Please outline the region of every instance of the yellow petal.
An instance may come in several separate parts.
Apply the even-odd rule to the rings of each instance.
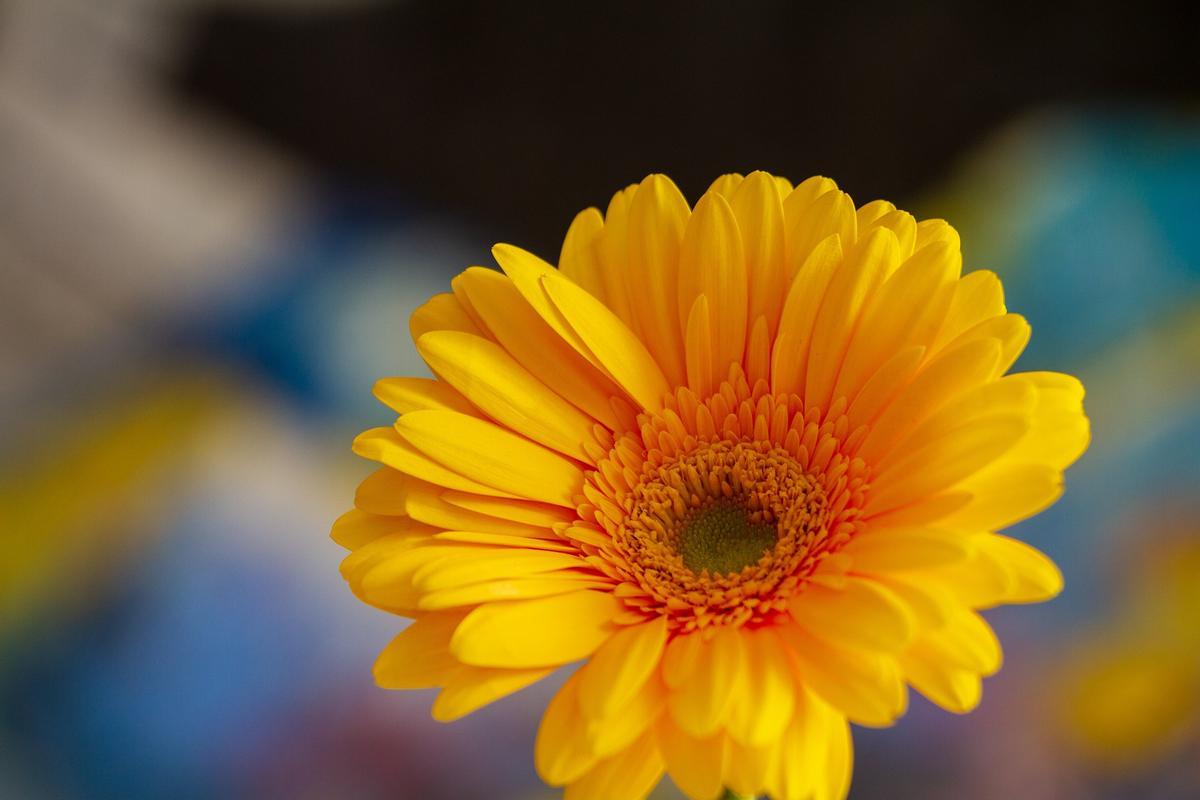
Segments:
[[[1001,346],[1001,354],[994,368],[993,377],[998,377],[1009,369],[1023,350],[1030,338],[1031,328],[1022,316],[1015,314],[1006,314],[986,319],[970,328],[947,344],[945,348],[950,349],[970,341],[991,338],[999,342]]]
[[[732,700],[734,686],[743,679],[745,654],[740,631],[725,626],[700,648],[698,662],[686,681],[669,695],[668,707],[675,722],[687,733],[696,737],[704,737],[714,732],[724,720]]]
[[[449,651],[449,641],[455,629],[465,616],[465,612],[452,611],[424,615],[415,620],[381,652],[374,665],[374,676],[379,687],[391,689],[418,689],[443,685],[447,676],[458,664]]]
[[[837,235],[843,248],[850,249],[858,239],[856,215],[852,199],[846,194],[836,190],[826,192],[818,196],[802,210],[794,213],[795,217],[787,231],[787,261],[790,276],[794,276],[820,242],[833,235]],[[788,214],[788,206],[785,200],[785,218]],[[802,184],[795,192],[801,192]]]
[[[825,717],[822,736],[825,746],[822,775],[824,780],[818,781],[813,800],[844,800],[849,793],[853,770],[853,746],[850,730],[845,718],[832,713]]]
[[[366,513],[356,508],[340,516],[333,525],[330,536],[339,545],[350,550],[356,550],[377,539],[390,534],[406,533],[430,534],[437,530],[406,517],[384,516]]]
[[[953,291],[953,281],[961,265],[961,254],[945,245],[936,245],[924,249],[903,263],[881,287],[864,310],[861,322],[848,347],[833,396],[853,398],[873,372],[900,350],[914,346],[928,347],[942,325]]]
[[[728,744],[730,753],[726,771],[726,786],[740,795],[758,796],[761,792],[766,790],[777,759],[775,746],[753,747],[742,744],[732,739]]]
[[[395,427],[402,437],[423,453],[453,471],[482,484],[529,499],[569,506],[574,505],[574,497],[582,490],[582,473],[572,462],[518,435],[486,421],[449,411],[427,410],[412,412],[401,417]]]
[[[568,509],[558,506],[526,501],[505,499],[454,491],[442,491],[441,497],[445,502],[480,514],[516,522],[536,527],[553,528],[557,523],[570,522],[576,519],[575,509]]]
[[[880,216],[866,225],[860,217],[859,224],[859,229],[864,230],[871,227],[879,227],[888,229],[895,235],[898,241],[901,259],[906,259],[913,254],[917,235],[917,224],[915,218],[907,212],[894,209]]]
[[[840,236],[834,235],[819,242],[811,251],[807,259],[791,281],[782,311],[780,324],[772,353],[771,371],[772,387],[775,394],[803,392],[813,324],[833,275],[841,265],[843,254]]]
[[[701,198],[688,222],[681,247],[677,305],[681,329],[685,329],[696,298],[703,295],[709,299],[709,312],[713,333],[714,355],[717,374],[723,377],[730,364],[741,361],[747,334],[748,292],[745,257],[741,237],[733,211],[722,195],[710,192]]]
[[[727,753],[726,737],[722,732],[700,740],[685,733],[671,720],[670,715],[662,715],[656,730],[658,743],[672,781],[690,798],[716,800],[722,793]]]
[[[749,286],[749,320],[765,317],[770,335],[775,335],[788,283],[786,262],[783,208],[774,178],[764,172],[757,171],[752,173],[743,181],[730,199],[730,204],[742,236]]]
[[[894,657],[886,654],[844,648],[818,638],[797,625],[782,625],[777,631],[787,644],[794,661],[798,679],[835,708],[857,723],[874,727],[890,726],[907,708],[907,696],[899,668]]]
[[[795,684],[784,646],[771,629],[756,630],[743,633],[747,654],[745,678],[735,687],[734,698],[728,720],[728,730],[735,739],[749,747],[767,747],[779,739],[791,720],[795,694]]]
[[[852,559],[852,570],[857,573],[883,573],[902,572],[960,562],[967,558],[970,551],[965,537],[955,533],[928,528],[897,528],[878,530],[872,529],[855,537],[840,551]]]
[[[879,469],[885,469],[892,462],[904,457],[933,440],[954,435],[960,429],[998,415],[1009,415],[1032,419],[1037,403],[1037,389],[1017,376],[1010,376],[983,384],[967,392],[935,413],[909,433],[892,451],[879,462]]]
[[[605,299],[602,269],[596,254],[596,245],[604,227],[603,215],[594,206],[577,214],[569,227],[561,249],[558,265],[561,272],[584,289],[601,300]]]
[[[451,722],[497,700],[519,691],[549,675],[554,669],[518,670],[483,668],[458,665],[449,675],[444,686],[435,699],[431,711],[434,719],[441,722]]]
[[[1002,652],[998,639],[989,625],[977,613],[957,605],[947,616],[945,623],[940,628],[924,631],[918,641],[918,650],[935,656],[945,663],[985,676],[991,675],[998,671],[1002,663]]]
[[[684,378],[681,329],[676,320],[676,289],[679,278],[679,257],[681,244],[690,213],[686,200],[672,181],[664,175],[649,175],[640,185],[630,208],[628,233],[629,243],[628,278],[631,284],[631,301],[644,341],[672,385],[680,385]]]
[[[825,800],[841,800],[848,794],[852,770],[852,745],[845,717],[811,691],[805,690],[797,695],[796,713],[780,744],[779,756],[775,763],[776,775],[769,786],[771,797],[821,798]]]
[[[941,353],[929,362],[877,418],[857,454],[869,463],[878,463],[903,436],[945,405],[968,391],[990,380],[1000,356],[1000,344],[992,338],[969,342]]]
[[[926,350],[920,346],[913,346],[900,351],[886,361],[866,381],[860,390],[852,397],[847,413],[850,431],[862,425],[868,424],[900,394],[911,382],[924,358]]]
[[[691,677],[700,659],[704,645],[703,637],[697,632],[680,636],[676,636],[669,641],[663,655],[662,674],[665,684],[672,689],[677,689]]]
[[[375,559],[360,569],[357,577],[348,578],[356,593],[367,602],[381,607],[418,608],[420,592],[413,584],[413,575],[428,565],[439,561],[469,558],[477,553],[482,556],[487,554],[484,549],[451,543],[433,542],[388,552]]]
[[[492,248],[493,256],[527,303],[558,336],[598,369],[604,370],[581,338],[575,332],[551,300],[542,285],[542,280],[546,275],[557,274],[557,270],[533,254],[512,245],[498,244]],[[473,295],[472,302],[476,303]]]
[[[612,633],[611,621],[622,609],[620,602],[608,592],[581,591],[532,600],[487,604],[472,611],[459,627],[451,643],[451,651],[461,662],[473,665],[518,668],[556,666],[590,656]]]
[[[745,362],[746,367],[745,372],[748,383],[752,386],[756,384],[758,380],[770,381],[771,341],[766,318],[760,315],[754,321],[748,341]]]
[[[590,351],[584,356],[560,336],[526,300],[512,279],[493,270],[473,266],[454,279],[455,288],[465,295],[478,316],[485,321],[492,338],[537,379],[594,419],[611,428],[617,424],[608,398],[621,393],[608,377],[591,361]],[[547,313],[556,313],[551,306]]]
[[[603,758],[626,748],[646,732],[660,715],[666,700],[665,687],[656,679],[644,683],[639,691],[626,703],[614,713],[603,718],[586,720],[588,737],[592,751]]]
[[[842,588],[836,589],[813,583],[803,588],[789,603],[789,611],[796,622],[826,640],[851,647],[892,652],[900,650],[911,640],[914,633],[914,620],[902,601],[888,590],[867,578],[851,578],[846,580]]]
[[[708,298],[703,294],[696,298],[688,318],[686,333],[686,362],[687,384],[698,397],[706,397],[712,393],[715,387],[716,363],[716,352],[713,328],[709,312]]]
[[[1000,529],[1032,516],[1053,504],[1062,495],[1063,483],[1061,471],[1044,464],[1012,464],[1006,459],[973,476],[958,486],[970,499],[962,506],[943,515],[939,524],[971,531]]]
[[[920,221],[917,225],[917,238],[915,247],[918,251],[928,245],[940,242],[946,243],[956,250],[961,249],[961,240],[957,231],[944,220],[935,218]]]
[[[614,194],[605,212],[605,227],[597,242],[597,255],[602,268],[601,272],[605,287],[605,304],[619,320],[637,334],[638,328],[633,309],[628,263],[629,243],[629,213],[638,189],[638,185],[632,185]]]
[[[374,428],[360,434],[353,442],[353,451],[359,456],[381,462],[404,473],[441,486],[462,491],[510,498],[514,495],[494,487],[470,479],[444,466],[423,453],[403,438],[392,428]],[[413,413],[444,413],[430,411],[412,412]]]
[[[916,646],[901,657],[901,664],[906,680],[920,693],[945,710],[961,714],[968,713],[978,705],[981,697],[981,682],[979,674],[949,665],[935,655],[928,654],[922,646]]]
[[[587,738],[585,725],[580,724],[580,710],[578,706],[578,674],[570,676],[548,705],[539,727],[535,743],[535,768],[543,781],[553,787],[571,782],[586,772],[598,759],[591,751]]]
[[[426,303],[416,309],[411,316],[409,326],[411,335],[414,341],[427,332],[434,330],[456,330],[481,335],[481,331],[460,304],[452,293],[439,293],[430,298]]]
[[[595,718],[609,717],[632,700],[653,673],[657,672],[661,655],[666,643],[666,618],[661,616],[647,622],[622,628],[607,641],[581,670],[579,691],[581,708],[589,716]]]
[[[989,534],[974,538],[975,545],[1004,566],[1014,579],[1012,587],[1005,597],[1005,603],[1026,603],[1041,602],[1057,596],[1063,588],[1063,575],[1052,560],[1035,548],[1023,542],[1004,536]]]
[[[438,530],[433,535],[437,540],[471,543],[506,547],[532,549],[566,553],[578,553],[577,548],[551,532],[544,536],[535,537],[475,530],[453,530]]]
[[[831,279],[814,322],[805,382],[805,402],[823,408],[828,408],[837,375],[852,334],[863,308],[886,274],[899,260],[899,248],[894,234],[885,229],[873,229],[848,253],[845,261]]]
[[[429,592],[421,596],[418,605],[423,610],[433,611],[500,601],[528,599],[563,594],[584,589],[605,588],[605,584],[585,576],[559,572],[541,576],[510,578],[453,587]]]
[[[586,563],[577,554],[507,547],[492,548],[468,546],[448,549],[448,557],[429,561],[412,575],[413,584],[420,590],[430,592],[498,579],[521,578],[538,574],[583,567]]]
[[[804,180],[784,196],[783,201],[785,224],[785,230],[790,231],[798,219],[819,196],[838,189],[836,182],[831,179],[821,176],[813,176]]]
[[[477,407],[499,423],[557,451],[585,462],[592,462],[582,443],[591,439],[592,420],[556,394],[527,371],[500,346],[486,339],[454,331],[425,333],[417,342],[417,349],[431,369],[459,391]]]
[[[603,304],[564,278],[552,273],[542,276],[542,284],[557,309],[594,356],[637,403],[647,410],[656,411],[661,409],[663,396],[670,390],[666,379],[644,344]]]
[[[924,444],[906,455],[891,462],[874,477],[863,513],[869,515],[896,508],[951,487],[995,461],[1014,447],[1029,429],[1029,420],[1021,415],[1001,414],[983,420]]]
[[[584,775],[567,786],[564,793],[564,800],[611,800],[615,798],[644,798],[654,787],[662,776],[663,764],[653,735],[648,733],[624,751],[599,763]]]
[[[936,352],[965,331],[985,320],[1006,313],[1002,286],[998,277],[992,271],[979,270],[963,276],[956,286],[942,327],[935,340],[930,352]]]
[[[421,409],[447,409],[469,414],[478,414],[478,410],[449,385],[444,382],[433,379],[414,377],[389,377],[379,379],[374,385],[373,392],[376,398],[400,414]]]
[[[530,525],[467,510],[445,501],[441,487],[406,476],[404,509],[409,516],[426,524],[451,531],[468,531],[482,534],[505,535],[524,539],[539,538],[561,543],[560,539],[549,528]]]
[[[357,488],[355,494],[355,506],[361,510],[372,514],[398,516],[408,515],[404,504],[407,494],[405,486],[407,476],[389,467],[384,467],[370,474]]]
[[[727,199],[731,198],[744,180],[744,177],[738,173],[729,173],[720,176],[712,182],[706,191],[716,193],[721,195]]]
[[[1014,462],[1044,463],[1061,470],[1073,463],[1087,448],[1090,442],[1090,426],[1083,410],[1084,389],[1081,383],[1072,376],[1048,372],[1013,374],[1004,380],[1017,381],[1035,389],[1036,403],[1032,414],[1033,424],[1029,433],[1008,456]]]

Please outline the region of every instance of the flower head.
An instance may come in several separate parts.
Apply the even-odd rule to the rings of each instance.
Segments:
[[[967,712],[980,700],[980,680],[1000,668],[1000,647],[979,609],[1048,599],[1059,591],[1062,577],[1045,555],[997,531],[1049,506],[1061,493],[1062,471],[1085,450],[1089,436],[1078,380],[1049,372],[1006,375],[1030,335],[1024,319],[1006,311],[1000,283],[990,271],[962,274],[959,236],[944,220],[919,221],[881,200],[857,208],[828,178],[811,178],[798,185],[758,172],[718,179],[692,209],[669,178],[655,174],[615,195],[604,215],[592,208],[578,214],[567,234],[557,268],[509,244],[492,250],[504,273],[472,266],[412,315],[411,334],[436,378],[385,378],[375,394],[400,415],[394,427],[369,430],[356,439],[355,451],[384,465],[364,482],[332,536],[351,550],[341,571],[365,602],[414,619],[380,655],[374,673],[385,688],[441,687],[432,714],[450,721],[581,660],[546,711],[534,752],[540,775],[575,799],[644,797],[666,771],[689,797],[712,800],[725,789],[783,799],[843,797],[849,789],[852,755],[848,723],[888,726],[905,711],[909,685],[949,711]]]

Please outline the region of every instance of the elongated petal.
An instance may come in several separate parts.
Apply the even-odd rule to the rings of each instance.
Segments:
[[[362,433],[354,440],[353,451],[362,457],[381,462],[399,471],[437,485],[466,492],[510,498],[515,496],[498,488],[471,479],[447,467],[423,453],[403,438],[392,428],[374,428]],[[414,413],[440,413],[423,411]]]
[[[708,298],[714,345],[714,363],[718,365],[717,374],[723,376],[729,364],[741,361],[747,335],[748,293],[745,257],[741,237],[734,214],[728,203],[720,194],[708,193],[697,203],[684,235],[680,257],[680,275],[678,287],[678,310],[681,329],[686,330],[690,313],[697,297],[703,295]]]
[[[727,727],[735,739],[751,747],[766,747],[777,741],[791,720],[795,693],[795,683],[783,644],[771,629],[763,629],[744,634],[747,654],[745,677],[736,687]]]
[[[425,615],[413,622],[388,645],[379,656],[374,667],[375,680],[382,688],[397,689],[416,689],[443,685],[448,675],[458,664],[449,651],[449,643],[455,629],[466,614],[453,611],[444,613]]]
[[[662,715],[656,730],[660,750],[665,760],[672,781],[691,798],[705,798],[709,800],[716,800],[722,792],[727,754],[726,736],[720,733],[701,739],[689,736],[667,715]]]
[[[655,411],[662,407],[662,398],[670,389],[659,367],[641,341],[607,307],[572,283],[554,274],[548,274],[542,277],[542,284],[556,307],[570,326],[614,379],[645,409]]]
[[[581,671],[579,692],[581,709],[591,717],[602,718],[610,716],[632,700],[653,673],[657,672],[661,655],[666,643],[666,617],[659,617],[648,622],[623,628],[604,644]]]
[[[743,679],[745,654],[739,631],[725,628],[702,646],[698,662],[687,680],[670,695],[668,703],[673,719],[685,731],[694,737],[703,737],[713,733],[724,720],[732,699],[734,686]]]
[[[471,612],[458,628],[451,642],[451,650],[460,661],[471,665],[516,668],[525,668],[561,665],[591,655],[612,633],[611,621],[620,610],[620,603],[608,592],[580,591],[539,599],[483,605]]]
[[[397,421],[396,430],[412,445],[447,468],[482,484],[529,499],[570,506],[582,488],[582,474],[577,466],[566,459],[505,429],[482,420],[455,412],[428,410],[408,413]]]
[[[787,644],[795,665],[798,679],[852,720],[860,724],[881,727],[891,725],[907,708],[907,697],[900,671],[893,656],[880,653],[851,650],[822,640],[796,625],[783,625],[778,631]]]
[[[578,691],[578,676],[573,674],[564,684],[549,704],[540,724],[535,744],[535,767],[542,780],[553,786],[569,783],[583,774],[599,760],[590,747],[585,726],[579,724]]]
[[[970,552],[967,539],[960,534],[927,528],[900,528],[896,529],[871,530],[852,539],[841,551],[852,559],[852,568],[855,572],[888,574],[956,563],[965,560]]]
[[[555,450],[585,462],[591,461],[582,444],[591,438],[592,420],[552,391],[528,372],[500,346],[486,339],[455,331],[430,332],[417,341],[417,349],[432,369],[487,415],[501,424]]]
[[[777,328],[788,281],[786,261],[783,207],[774,179],[765,172],[757,171],[748,175],[729,200],[742,237],[749,287],[749,320],[755,320],[762,316],[766,321],[769,333],[773,335]]]
[[[642,181],[631,205],[629,219],[629,275],[632,285],[631,302],[646,344],[672,385],[679,385],[684,377],[681,328],[676,323],[676,288],[679,278],[679,252],[691,209],[673,182],[664,175],[651,175]]]
[[[358,509],[373,514],[399,516],[408,515],[405,503],[407,495],[406,482],[407,476],[389,467],[383,467],[370,475],[357,487],[355,494],[355,505]]]
[[[806,402],[825,409],[833,399],[831,395],[846,349],[863,308],[891,266],[899,261],[899,250],[894,234],[884,229],[873,229],[848,255],[845,262],[835,273],[829,284],[813,325],[810,353],[817,355],[808,359],[804,395]]]
[[[416,340],[427,332],[435,330],[455,330],[480,335],[482,332],[463,308],[452,293],[440,293],[432,297],[424,304],[415,310],[410,318],[410,331],[412,338]]]
[[[597,208],[588,208],[576,215],[567,232],[561,250],[558,265],[561,272],[583,288],[601,300],[605,300],[602,270],[596,252],[597,241],[604,229],[604,218]]]
[[[580,778],[567,786],[564,795],[564,800],[609,800],[620,797],[638,798],[646,796],[662,776],[663,762],[653,735],[648,733],[624,751],[601,762]]]
[[[432,708],[432,717],[441,722],[451,722],[495,701],[521,690],[549,675],[553,669],[498,669],[474,667],[459,664],[450,674],[434,702]]]
[[[509,578],[452,587],[428,592],[422,595],[418,604],[421,609],[433,611],[500,601],[529,599],[569,593],[583,589],[607,588],[606,584],[581,575],[559,572],[554,572],[531,577]]]
[[[400,414],[421,409],[442,409],[458,411],[462,413],[477,414],[477,409],[447,383],[433,379],[414,377],[389,377],[380,379],[374,384],[373,392],[376,398]]]
[[[788,606],[796,622],[824,639],[845,645],[883,651],[899,651],[910,641],[914,633],[914,621],[902,601],[885,588],[868,579],[848,579],[841,589],[833,589],[815,583],[805,587]]]
[[[487,325],[491,337],[538,380],[594,419],[611,428],[618,424],[608,399],[621,392],[594,362],[590,352],[582,354],[560,335],[528,301],[513,279],[489,269],[472,267],[454,279],[455,288],[466,296],[475,312]],[[543,272],[532,271],[523,278],[536,284],[525,288],[527,292],[537,291],[548,302],[534,277],[550,271],[549,265],[543,265]],[[544,313],[554,314],[557,323],[566,324],[549,305]]]

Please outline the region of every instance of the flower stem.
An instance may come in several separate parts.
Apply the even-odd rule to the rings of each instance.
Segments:
[[[732,790],[727,788],[721,798],[721,800],[757,800],[756,795],[745,795],[737,793]]]

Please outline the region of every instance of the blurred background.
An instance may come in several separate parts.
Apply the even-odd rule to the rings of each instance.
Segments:
[[[429,695],[375,689],[369,667],[399,622],[354,600],[341,581],[328,527],[371,467],[348,451],[354,433],[391,420],[369,395],[375,377],[424,371],[406,335],[409,311],[503,239],[553,259],[571,216],[652,170],[670,173],[693,200],[717,174],[761,168],[795,179],[831,175],[861,203],[880,196],[959,227],[968,265],[1001,273],[1012,309],[1026,315],[1036,332],[1019,368],[1067,370],[1084,378],[1096,441],[1069,476],[1065,499],[1016,531],[1060,562],[1068,590],[1052,604],[990,613],[1009,655],[976,714],[953,718],[917,698],[896,731],[858,731],[854,798],[1192,798],[1200,796],[1200,41],[1197,7],[1060,2],[1028,11],[948,3],[692,3],[523,4],[285,0],[6,0],[0,17],[0,798],[33,798],[552,798],[532,771],[532,736],[553,685],[540,685],[448,727],[428,719]]]

